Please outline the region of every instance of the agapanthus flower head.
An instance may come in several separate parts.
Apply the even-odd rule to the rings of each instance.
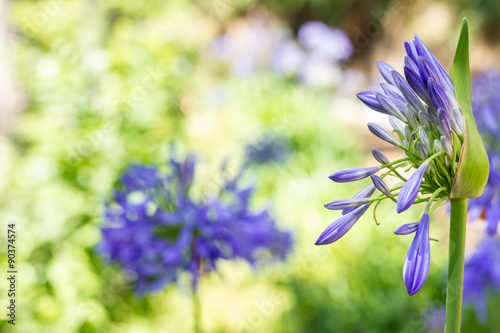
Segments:
[[[463,295],[464,303],[470,303],[474,305],[479,318],[486,320],[487,299],[489,294],[493,293],[500,294],[500,240],[496,237],[490,236],[486,236],[486,238],[480,242],[474,252],[466,262],[464,270],[464,293]]]
[[[145,165],[131,165],[122,176],[110,202],[106,204],[104,216],[105,223],[102,229],[102,240],[99,246],[100,253],[108,260],[119,264],[123,269],[134,272],[137,277],[136,286],[136,294],[158,291],[168,284],[177,280],[182,271],[192,273],[195,288],[200,274],[216,269],[216,262],[220,259],[232,259],[241,258],[252,264],[261,259],[273,258],[283,260],[292,247],[291,233],[278,231],[274,220],[267,210],[256,211],[251,206],[251,198],[255,189],[240,185],[241,170],[235,177],[230,176],[226,177],[216,196],[195,196],[193,192],[196,161],[192,155],[180,160],[172,150],[173,157],[167,162],[168,172],[164,173],[158,167]]]
[[[359,203],[358,207],[331,224],[321,235],[316,244],[326,244],[337,240],[348,231],[372,203],[376,203],[387,199],[395,201],[398,213],[405,211],[415,203],[427,202],[420,222],[403,225],[395,231],[397,235],[415,234],[404,264],[403,276],[409,294],[413,295],[424,285],[428,274],[430,261],[429,228],[429,214],[438,206],[449,198],[457,171],[465,133],[465,121],[457,102],[453,82],[445,69],[420,38],[415,35],[415,39],[404,43],[406,54],[403,71],[404,76],[387,63],[378,62],[377,66],[386,82],[381,84],[381,91],[365,91],[358,94],[358,98],[367,106],[377,112],[387,115],[395,136],[378,124],[368,123],[368,129],[377,137],[399,148],[404,156],[400,159],[390,162],[384,154],[376,149],[371,152],[379,165],[366,168],[356,168],[336,172],[329,177],[334,182],[349,182],[371,177],[373,185],[372,190],[377,189],[380,193],[372,198],[374,191],[364,191],[361,197],[357,195],[354,200],[336,200],[324,206],[331,209],[345,208],[352,209],[351,205]],[[397,178],[400,182],[390,188],[385,181],[387,177]],[[406,171],[416,169],[410,178],[405,178],[399,170]]]

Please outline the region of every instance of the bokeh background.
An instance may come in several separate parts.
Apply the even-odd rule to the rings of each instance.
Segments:
[[[418,33],[447,69],[451,64],[463,15],[468,17],[471,29],[471,72],[496,70],[500,56],[500,4],[493,0],[456,1],[278,0],[150,1],[86,0],[0,1],[0,207],[3,236],[10,221],[18,224],[18,316],[15,328],[7,324],[4,311],[0,312],[0,331],[5,332],[191,332],[193,325],[189,283],[182,280],[153,295],[138,298],[133,292],[133,283],[118,266],[108,264],[97,253],[103,209],[121,172],[130,163],[164,164],[172,141],[200,156],[199,185],[200,190],[218,186],[221,161],[241,165],[250,156],[246,152],[266,147],[268,158],[253,161],[247,171],[258,190],[254,205],[270,207],[281,229],[293,232],[294,249],[285,262],[255,268],[242,261],[219,262],[218,271],[203,277],[199,287],[202,312],[201,321],[205,332],[419,332],[440,331],[444,301],[447,247],[447,214],[444,208],[431,219],[432,257],[427,285],[415,296],[407,296],[400,271],[412,237],[393,236],[396,226],[417,218],[415,211],[397,215],[391,202],[378,207],[379,227],[367,213],[346,237],[331,246],[314,247],[315,238],[339,215],[321,207],[328,201],[353,196],[360,184],[334,184],[327,175],[344,168],[373,165],[369,149],[375,146],[394,158],[398,153],[366,131],[367,121],[386,122],[384,118],[364,106],[354,95],[381,82],[375,63],[381,59],[402,70],[404,53],[403,42]],[[336,29],[307,37],[310,43],[321,46],[319,51],[296,39],[302,25],[316,20]],[[464,332],[499,332],[499,323],[479,321],[471,307],[464,318]],[[470,223],[468,240],[470,249],[483,233],[484,222]],[[0,306],[5,309],[7,302],[5,281],[1,283]],[[6,255],[2,246],[0,263],[6,268]]]

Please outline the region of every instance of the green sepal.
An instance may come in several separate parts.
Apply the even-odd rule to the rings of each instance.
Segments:
[[[479,197],[482,193],[487,182],[489,174],[489,163],[487,154],[480,136],[473,116],[472,107],[472,100],[469,59],[468,21],[464,18],[461,32],[452,67],[450,71],[450,76],[454,84],[458,104],[465,120],[465,127],[464,140],[460,155],[459,163],[451,189],[450,198],[470,198]]]

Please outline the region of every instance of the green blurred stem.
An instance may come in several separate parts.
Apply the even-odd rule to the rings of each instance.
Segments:
[[[200,301],[199,296],[196,290],[193,288],[192,302],[193,306],[193,312],[194,328],[194,332],[197,333],[202,333],[201,324],[201,312]]]
[[[448,279],[446,303],[445,333],[459,333],[461,325],[462,302],[464,265],[465,255],[465,246],[468,198],[455,198],[450,200],[451,204],[450,229],[449,254]]]

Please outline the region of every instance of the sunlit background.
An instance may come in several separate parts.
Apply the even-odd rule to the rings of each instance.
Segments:
[[[8,223],[17,223],[18,305],[16,327],[8,324],[4,309],[0,313],[0,331],[5,332],[192,332],[194,324],[189,274],[182,275],[178,281],[143,297],[134,293],[134,279],[117,265],[109,263],[98,251],[104,219],[103,212],[121,173],[133,162],[162,166],[170,156],[170,144],[199,157],[193,188],[201,194],[217,190],[224,173],[246,165],[245,181],[257,188],[251,206],[270,210],[279,230],[291,232],[294,246],[284,262],[251,265],[242,260],[218,261],[217,270],[201,277],[198,287],[203,332],[439,332],[443,324],[447,251],[448,219],[445,207],[431,217],[432,259],[429,277],[422,291],[411,297],[407,294],[400,271],[412,237],[392,234],[401,223],[417,220],[417,212],[396,214],[393,203],[386,202],[377,208],[378,227],[370,210],[343,239],[332,245],[317,247],[313,244],[324,228],[341,214],[322,208],[330,200],[350,197],[359,190],[360,184],[336,184],[327,179],[332,172],[351,167],[375,165],[369,149],[376,146],[392,159],[400,153],[368,132],[365,123],[373,121],[388,125],[387,118],[368,109],[355,96],[357,92],[375,88],[382,80],[375,64],[380,59],[402,71],[404,55],[403,42],[418,34],[448,70],[451,64],[463,15],[468,17],[471,29],[471,73],[496,71],[500,57],[500,4],[493,0],[458,1],[312,0],[117,1],[54,0],[44,1],[2,1],[0,10],[0,203],[3,245]],[[499,316],[479,316],[470,304],[464,314],[464,332],[500,332]],[[469,254],[484,235],[484,221],[469,223],[468,246]],[[2,277],[0,303],[2,310],[7,306],[6,282]],[[0,265],[6,270],[6,251],[2,244]],[[230,167],[224,172],[219,168],[224,162]]]

